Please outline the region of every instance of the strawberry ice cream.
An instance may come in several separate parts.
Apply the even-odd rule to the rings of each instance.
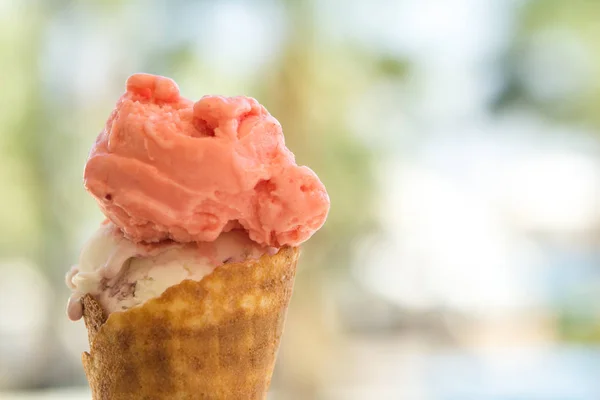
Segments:
[[[128,79],[126,92],[122,95],[91,151],[84,173],[85,185],[108,219],[84,248],[79,263],[67,274],[67,284],[73,291],[68,308],[69,317],[74,320],[82,317],[81,297],[88,293],[94,295],[107,313],[126,310],[159,295],[168,288],[186,279],[199,280],[223,263],[260,258],[264,254],[274,254],[281,246],[298,246],[322,226],[329,210],[329,198],[324,187],[312,170],[295,164],[294,155],[286,148],[280,124],[255,99],[244,97],[205,96],[195,103],[180,96],[177,85],[169,78],[137,73]]]
[[[97,200],[103,212],[133,241],[155,242],[170,239],[178,242],[213,241],[222,233],[234,228],[243,228],[254,242],[268,246],[299,245],[323,225],[329,209],[329,199],[323,185],[309,168],[295,165],[293,154],[286,148],[280,124],[254,98],[206,96],[195,103],[180,96],[177,84],[168,78],[137,73],[128,79],[126,93],[121,97],[92,149],[84,174],[86,188]]]

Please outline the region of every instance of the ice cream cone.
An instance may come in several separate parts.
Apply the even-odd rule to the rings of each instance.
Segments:
[[[270,383],[287,309],[292,291],[299,249],[285,246],[275,255],[264,255],[258,260],[224,264],[200,281],[187,280],[168,289],[160,296],[127,311],[112,313],[109,318],[91,295],[83,296],[84,317],[90,340],[90,352],[81,355],[94,400],[177,399],[264,399]]]

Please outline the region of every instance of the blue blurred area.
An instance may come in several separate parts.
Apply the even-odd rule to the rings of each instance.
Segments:
[[[555,348],[550,347],[537,349],[504,349],[494,356],[489,355],[481,357],[456,353],[438,355],[429,360],[426,376],[431,388],[431,398],[443,400],[463,399],[501,400],[520,399],[566,399],[591,400],[600,397],[600,384],[598,380],[598,371],[600,371],[600,348],[575,347]]]

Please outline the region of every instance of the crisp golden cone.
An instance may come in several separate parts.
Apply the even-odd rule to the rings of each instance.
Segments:
[[[129,310],[111,314],[108,318],[93,297],[87,295],[83,298],[84,316],[90,340],[90,353],[83,353],[82,359],[94,400],[181,399],[264,399],[270,383],[287,309],[292,291],[299,249],[286,247],[273,256],[265,255],[259,260],[225,264],[200,281],[187,280],[166,290],[161,296]]]

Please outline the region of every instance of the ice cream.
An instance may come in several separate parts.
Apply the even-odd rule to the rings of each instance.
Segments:
[[[72,321],[82,318],[82,306],[80,299],[86,293],[93,295],[107,313],[122,311],[141,304],[150,299],[159,296],[169,287],[188,279],[199,281],[218,266],[225,263],[259,259],[263,254],[276,252],[276,249],[265,247],[251,241],[243,231],[236,230],[221,234],[214,242],[188,243],[183,244],[171,241],[154,244],[135,243],[124,237],[121,231],[111,223],[105,223],[97,231],[84,247],[81,253],[79,263],[70,270],[66,277],[67,286],[73,291],[67,307],[68,316]]]
[[[128,79],[126,92],[122,95],[90,152],[84,173],[85,186],[108,218],[84,247],[78,264],[70,269],[65,280],[72,292],[67,308],[69,317],[75,321],[83,316],[89,333],[90,351],[83,354],[83,362],[94,399],[265,399],[293,286],[300,245],[324,224],[329,208],[329,198],[323,185],[310,168],[296,165],[293,154],[286,148],[281,126],[254,98],[205,96],[195,103],[180,96],[177,85],[168,78],[138,73]]]
[[[155,242],[166,239],[182,242],[215,240],[219,234],[235,227],[243,227],[254,242],[271,246],[298,245],[309,238],[325,221],[329,207],[329,199],[323,185],[309,168],[296,165],[293,154],[286,148],[280,124],[255,99],[244,97],[205,96],[195,103],[180,96],[177,84],[168,78],[139,74],[128,78],[126,92],[121,98],[92,149],[84,174],[86,188],[97,200],[103,212],[133,241]]]

